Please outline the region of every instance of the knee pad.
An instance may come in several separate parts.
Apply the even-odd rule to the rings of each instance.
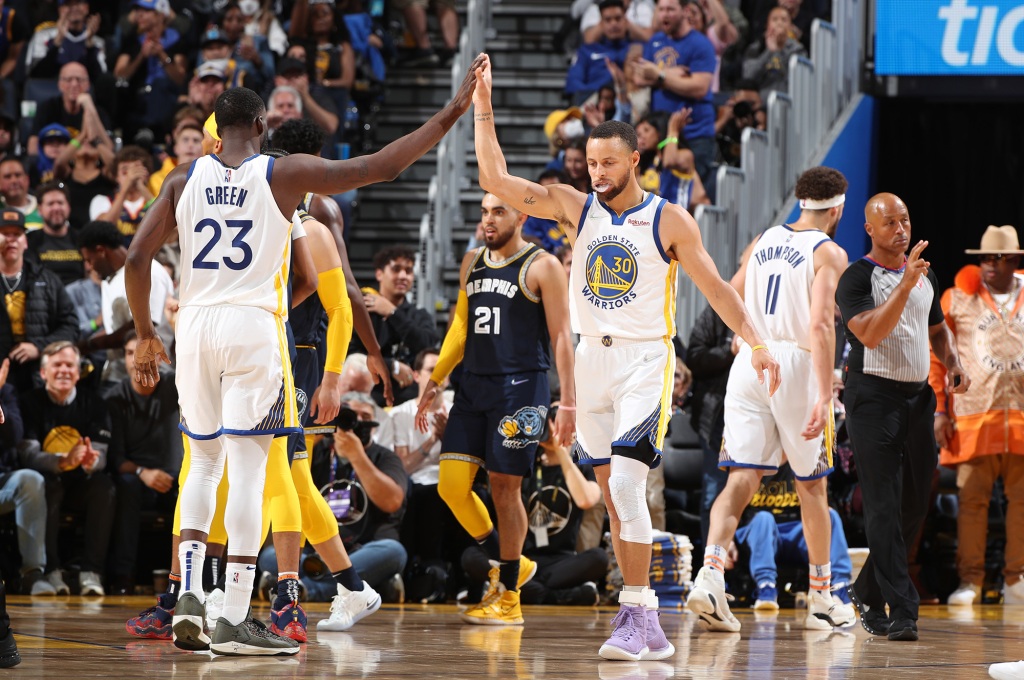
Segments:
[[[647,504],[646,491],[647,466],[635,460],[618,460],[612,459],[612,470],[608,482],[610,497],[620,524],[619,536],[622,541],[650,544],[653,536],[652,522]]]

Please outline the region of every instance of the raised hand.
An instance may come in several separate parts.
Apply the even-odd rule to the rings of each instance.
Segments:
[[[453,104],[461,114],[465,113],[476,100],[476,91],[479,87],[480,83],[480,78],[478,71],[482,68],[484,64],[489,64],[487,54],[481,53],[474,60],[470,66],[453,100]],[[487,97],[489,102],[490,90],[490,80],[488,76],[487,83]]]
[[[928,261],[921,259],[921,253],[929,245],[928,241],[922,240],[913,247],[908,255],[903,276],[901,282],[912,287],[917,285],[921,275],[926,275],[930,265]]]
[[[482,105],[489,108],[491,104],[492,82],[492,73],[490,60],[488,55],[481,53],[474,62],[470,69],[473,79],[472,102],[476,105]],[[463,88],[467,84],[463,82]]]

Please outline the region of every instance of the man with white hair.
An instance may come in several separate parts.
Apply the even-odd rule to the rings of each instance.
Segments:
[[[295,120],[303,118],[303,106],[301,96],[295,88],[285,85],[275,87],[268,99],[267,121],[272,131],[288,120]]]

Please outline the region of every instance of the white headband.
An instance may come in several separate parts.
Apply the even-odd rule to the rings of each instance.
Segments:
[[[845,194],[841,194],[831,198],[822,200],[806,199],[800,199],[800,209],[819,210],[832,208],[844,204],[846,199]]]

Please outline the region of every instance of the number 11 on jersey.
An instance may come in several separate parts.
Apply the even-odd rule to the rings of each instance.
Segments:
[[[781,282],[782,274],[771,274],[768,278],[765,300],[765,314],[772,315],[775,313]]]

